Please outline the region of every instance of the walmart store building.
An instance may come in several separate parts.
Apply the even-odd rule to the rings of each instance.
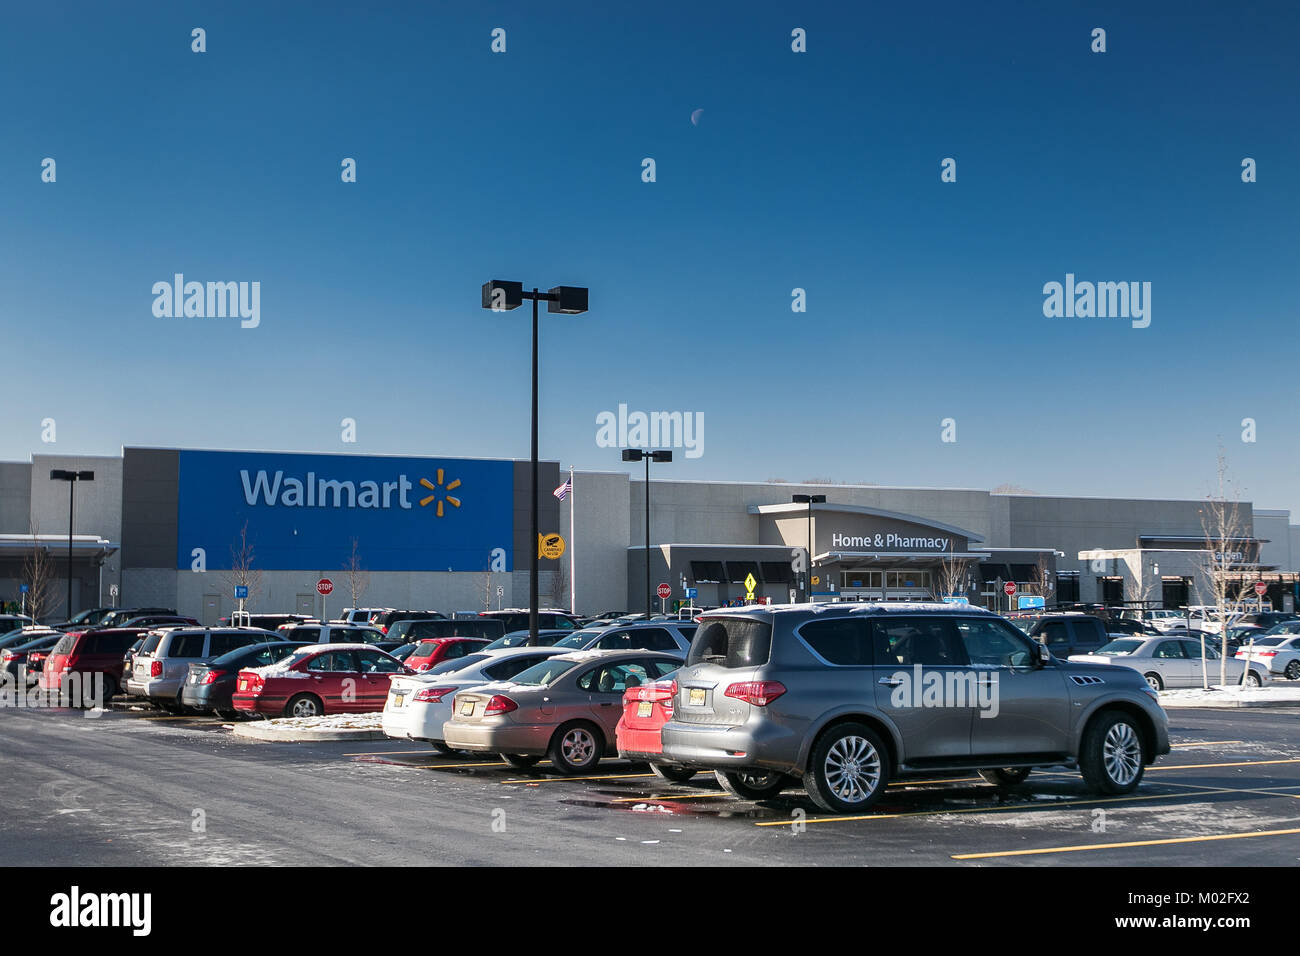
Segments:
[[[166,606],[209,623],[231,611],[238,564],[252,566],[250,609],[322,613],[315,585],[322,576],[335,583],[323,611],[332,617],[352,602],[349,580],[356,579],[362,606],[472,610],[528,603],[529,462],[503,459],[302,454],[127,447],[120,457],[33,455],[31,461],[0,463],[0,599],[17,602],[34,551],[43,552],[53,570],[46,619],[66,616],[69,484],[49,478],[52,469],[94,471],[94,481],[77,483],[72,541],[73,610],[106,604]],[[1172,607],[1209,602],[1199,501],[1005,495],[977,489],[652,480],[651,547],[644,548],[645,483],[622,472],[576,472],[573,492],[561,503],[550,492],[563,481],[558,462],[541,463],[540,530],[563,537],[567,551],[557,560],[543,559],[539,584],[544,604],[567,606],[569,557],[575,561],[576,608],[581,612],[643,608],[646,557],[653,585],[669,582],[676,600],[690,586],[707,606],[744,599],[749,578],[757,595],[782,602],[806,585],[822,600],[905,600],[940,594],[944,559],[965,561],[968,571],[958,589],[975,604],[1008,607],[1003,585],[1015,581],[1021,594],[1048,589],[1047,601],[1149,601]],[[1260,510],[1242,503],[1243,532],[1230,551],[1242,588],[1262,579],[1275,608],[1294,608],[1300,539],[1287,511]],[[811,542],[812,570],[807,583],[791,564]],[[792,494],[825,495],[825,503],[794,504]],[[354,555],[364,574],[348,575]]]

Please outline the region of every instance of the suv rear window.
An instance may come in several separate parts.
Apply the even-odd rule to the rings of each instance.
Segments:
[[[206,635],[201,632],[175,635],[169,645],[167,656],[171,658],[201,658],[203,654]]]
[[[710,663],[733,669],[759,666],[768,662],[771,650],[772,628],[770,622],[740,618],[704,619],[695,635],[688,656],[687,664]]]
[[[66,635],[58,641],[51,652],[51,655],[64,655],[69,653],[77,639],[74,635]]]
[[[798,636],[828,663],[846,666],[873,665],[873,654],[870,628],[867,621],[860,618],[838,618],[807,622],[798,629]]]
[[[164,635],[161,634],[149,635],[145,640],[139,651],[140,656],[152,655],[155,652]]]

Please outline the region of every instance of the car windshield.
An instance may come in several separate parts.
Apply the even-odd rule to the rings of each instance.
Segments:
[[[511,679],[512,683],[537,686],[548,685],[552,683],[565,673],[577,666],[574,661],[567,661],[550,659],[526,669]]]
[[[576,631],[555,643],[554,647],[565,648],[585,648],[589,642],[597,638],[605,629],[590,628]]]
[[[1118,656],[1130,654],[1137,650],[1144,642],[1136,639],[1120,639],[1108,643],[1097,649],[1094,653],[1099,655],[1112,656]]]
[[[1287,638],[1281,637],[1263,637],[1253,641],[1254,646],[1258,647],[1267,646],[1276,646],[1282,643]]]
[[[423,673],[427,675],[440,675],[460,670],[490,659],[490,655],[480,654],[474,654],[442,661]]]

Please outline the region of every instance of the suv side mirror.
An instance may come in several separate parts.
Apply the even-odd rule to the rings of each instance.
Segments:
[[[1046,665],[1052,661],[1052,654],[1046,644],[1040,644],[1038,650],[1039,651],[1036,666],[1041,667]]]

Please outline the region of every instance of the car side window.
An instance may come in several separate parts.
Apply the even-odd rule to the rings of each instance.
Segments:
[[[869,666],[874,663],[871,640],[870,622],[860,617],[845,617],[807,622],[798,629],[797,634],[813,651],[830,664],[841,666]]]
[[[1066,626],[1063,622],[1048,622],[1043,628],[1041,633],[1045,644],[1049,646],[1063,646],[1069,644],[1069,638]]]
[[[1000,621],[978,618],[956,620],[955,624],[971,664],[1004,667],[1028,667],[1035,659],[1033,649],[1019,632]]]
[[[656,673],[656,678],[661,679],[674,672],[679,669],[681,665],[674,661],[660,660],[652,662],[652,666]]]
[[[877,660],[885,665],[961,666],[968,662],[959,637],[950,619],[908,618],[896,620],[878,620],[873,623],[877,637]]]
[[[1181,641],[1164,641],[1159,644],[1152,654],[1153,658],[1174,659],[1185,659],[1186,657]]]
[[[360,672],[368,674],[388,674],[395,673],[402,668],[401,663],[385,655],[370,651],[356,652],[360,665]]]
[[[317,655],[307,666],[307,670],[314,672],[357,672],[357,666],[353,652],[337,652]]]

